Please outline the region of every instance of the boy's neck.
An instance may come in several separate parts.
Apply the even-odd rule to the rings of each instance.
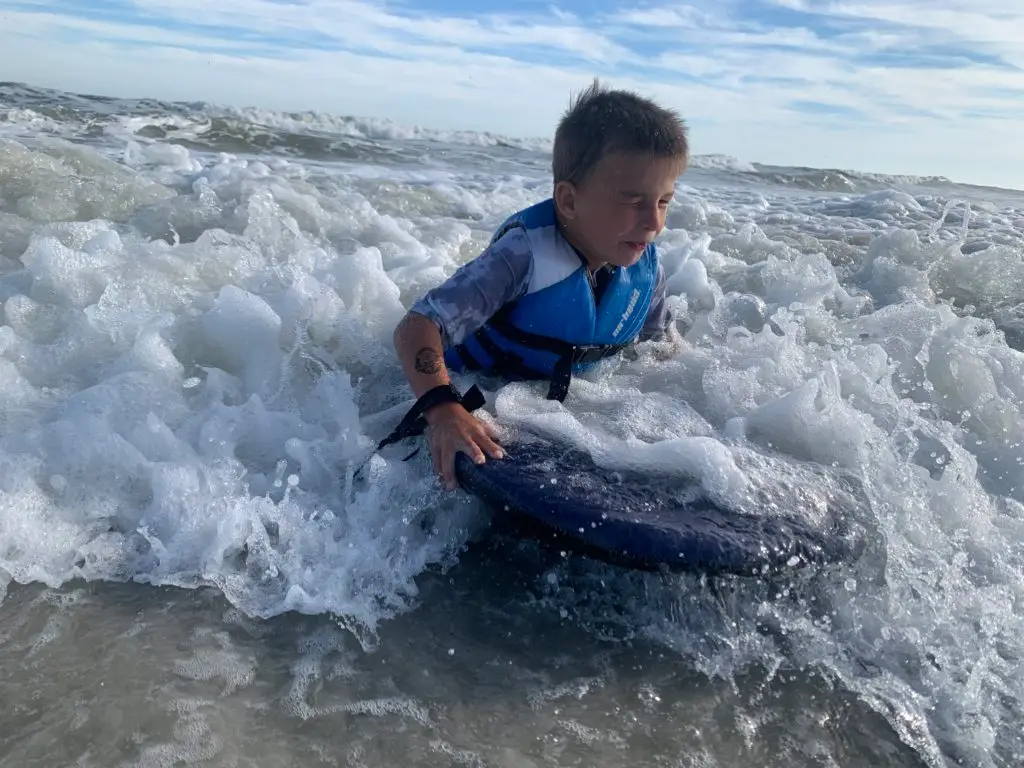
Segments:
[[[558,231],[585,263],[591,273],[595,273],[600,269],[605,266],[606,262],[602,261],[598,262],[588,256],[584,248],[573,232],[568,222],[564,220],[556,207],[556,219],[558,226]]]

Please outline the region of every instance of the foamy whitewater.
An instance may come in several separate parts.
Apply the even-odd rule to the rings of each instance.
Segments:
[[[811,461],[859,480],[883,546],[851,565],[801,573],[784,583],[633,572],[496,533],[492,515],[464,494],[442,492],[423,453],[407,463],[403,446],[373,457],[358,478],[353,472],[413,402],[390,343],[394,327],[411,301],[479,252],[504,216],[549,194],[549,143],[396,126],[388,121],[84,97],[4,83],[0,94],[0,766],[340,765],[599,766],[1017,766],[1023,764],[1024,628],[1024,194],[924,178],[762,165],[728,157],[697,157],[681,182],[661,242],[678,339],[645,346],[576,381],[564,405],[544,400],[544,385],[511,385],[489,393],[489,412],[507,426],[525,422],[589,448],[602,465],[658,467],[739,500],[754,487],[789,482]]]

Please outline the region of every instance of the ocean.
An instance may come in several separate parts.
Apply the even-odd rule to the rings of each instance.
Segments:
[[[1019,766],[1024,762],[1024,418],[1024,192],[871,172],[780,167],[700,153],[700,136],[659,240],[678,331],[675,342],[647,345],[576,379],[564,406],[544,400],[544,387],[514,383],[491,394],[496,418],[531,423],[592,446],[646,443],[664,471],[700,465],[707,481],[786,481],[756,454],[843,471],[861,482],[883,547],[861,561],[769,580],[631,571],[500,533],[487,509],[435,482],[426,457],[381,452],[358,479],[352,473],[412,402],[390,342],[394,326],[414,299],[479,252],[504,216],[549,194],[550,142],[404,126],[385,120],[77,95],[3,82],[0,107],[0,766],[656,766],[660,767]]]

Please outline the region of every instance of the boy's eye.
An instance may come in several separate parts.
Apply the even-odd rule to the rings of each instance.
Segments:
[[[624,204],[637,206],[645,204],[645,197],[640,194],[624,194],[621,199]],[[658,205],[663,208],[668,206],[673,198],[669,197],[664,199],[659,200]]]

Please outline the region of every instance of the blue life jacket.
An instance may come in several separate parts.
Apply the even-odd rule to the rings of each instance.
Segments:
[[[476,332],[445,352],[445,364],[453,371],[475,370],[512,379],[551,379],[548,399],[564,400],[572,374],[585,370],[634,342],[644,326],[653,298],[658,264],[655,246],[650,243],[637,263],[629,267],[606,267],[601,291],[584,258],[560,233],[554,203],[550,198],[510,216],[492,237],[492,244],[517,225],[525,230],[533,255],[533,274],[526,294],[504,306]]]

